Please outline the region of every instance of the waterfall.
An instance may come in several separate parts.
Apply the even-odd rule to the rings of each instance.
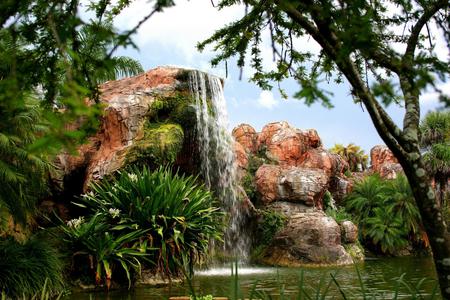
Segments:
[[[217,77],[198,71],[194,70],[190,72],[189,80],[191,92],[195,99],[197,124],[196,129],[197,142],[199,146],[201,162],[201,172],[207,187],[214,192],[216,197],[220,200],[224,211],[228,214],[229,222],[224,237],[224,250],[230,255],[238,258],[240,262],[245,263],[248,257],[249,247],[249,237],[245,233],[244,226],[246,210],[240,200],[239,188],[237,178],[237,169],[233,149],[233,138],[228,131],[228,119],[224,94],[221,80]]]

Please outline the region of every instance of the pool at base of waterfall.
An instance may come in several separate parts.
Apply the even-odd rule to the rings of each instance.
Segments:
[[[347,297],[351,299],[362,299],[361,282],[367,295],[375,295],[375,299],[393,299],[396,287],[398,285],[398,299],[411,299],[412,291],[417,289],[424,299],[430,299],[437,284],[435,271],[432,258],[428,257],[403,257],[399,258],[372,258],[353,266],[326,267],[282,268],[258,266],[238,266],[237,285],[236,276],[232,276],[232,265],[197,271],[192,281],[197,296],[204,295],[212,295],[218,297],[228,297],[233,300],[238,285],[237,298],[249,298],[253,290],[258,292],[255,299],[269,299],[269,295],[274,299],[296,299],[299,292],[299,286],[303,286],[304,291],[316,299],[317,289],[321,290],[320,295],[323,295],[329,284],[325,299],[343,299],[340,291],[330,274],[334,276],[340,287]],[[139,287],[132,290],[118,290],[107,293],[100,292],[94,293],[74,293],[64,298],[66,300],[82,300],[86,299],[111,300],[122,299],[133,300],[166,299],[176,296],[190,296],[190,292],[187,283],[158,287]],[[359,279],[356,266],[360,272],[361,280]],[[437,296],[433,299],[442,299]]]

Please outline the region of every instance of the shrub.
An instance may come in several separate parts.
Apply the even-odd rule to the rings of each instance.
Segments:
[[[90,192],[83,196],[82,206],[88,209],[92,219],[100,218],[99,232],[108,232],[113,239],[123,235],[131,239],[122,246],[140,249],[147,254],[146,259],[138,258],[139,261],[159,272],[168,276],[180,274],[180,268],[182,257],[186,257],[190,268],[196,263],[201,263],[207,257],[210,239],[220,239],[222,231],[221,213],[218,208],[213,207],[213,201],[212,194],[203,186],[197,185],[196,178],[191,176],[187,177],[177,174],[172,174],[168,168],[160,168],[152,173],[146,166],[142,170],[135,167],[125,172],[118,172],[115,179],[92,184]],[[90,239],[87,234],[83,238]],[[118,242],[112,243],[118,247]],[[134,232],[135,236],[130,238]],[[154,265],[149,264],[150,260]]]
[[[84,257],[84,261],[89,261],[91,270],[95,275],[95,283],[100,284],[103,280],[108,290],[110,287],[114,269],[122,269],[125,273],[128,280],[129,288],[131,285],[131,275],[130,271],[140,271],[141,264],[139,258],[147,255],[146,243],[140,242],[140,238],[144,237],[146,230],[132,230],[129,232],[124,232],[125,226],[116,226],[108,221],[105,215],[98,213],[85,222],[83,217],[69,221],[62,229],[65,235],[65,239],[69,244],[70,249],[74,251],[73,257],[73,262],[79,261],[78,256]]]
[[[360,236],[365,243],[372,244],[383,253],[393,254],[398,250],[406,246],[409,242],[419,242],[426,246],[429,244],[422,228],[420,215],[407,179],[402,174],[393,180],[383,180],[377,175],[371,175],[355,185],[354,190],[346,197],[345,201],[347,210],[351,212],[360,230]]]
[[[58,254],[51,245],[44,239],[32,237],[24,243],[20,243],[10,238],[0,241],[0,291],[2,291],[9,297],[17,298],[25,296],[29,297],[41,291],[44,286],[49,294],[55,294],[60,293],[64,289],[63,266]]]

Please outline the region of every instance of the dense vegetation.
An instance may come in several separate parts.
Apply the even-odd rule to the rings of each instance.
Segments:
[[[358,225],[361,242],[368,248],[375,252],[394,255],[397,254],[410,243],[414,243],[415,249],[426,248],[428,245],[428,239],[423,229],[419,212],[414,200],[411,189],[404,175],[398,175],[394,180],[383,180],[376,174],[367,177],[361,181],[355,184],[353,191],[345,198],[345,206],[347,211],[351,213],[356,224]]]
[[[85,262],[74,266],[82,266],[82,270],[73,270],[74,274],[85,271],[97,284],[104,282],[109,289],[114,271],[122,269],[130,285],[142,268],[151,269],[155,273],[167,276],[180,275],[183,267],[187,266],[192,269],[194,265],[204,262],[207,257],[210,240],[220,240],[222,229],[220,220],[221,213],[213,205],[212,195],[202,186],[198,186],[194,177],[174,174],[168,169],[160,168],[153,172],[145,167],[141,169],[135,168],[117,174],[115,179],[92,184],[90,193],[83,195],[83,202],[78,205],[87,209],[87,215],[70,221],[62,227],[74,260]],[[85,270],[92,258],[93,262],[90,270]]]

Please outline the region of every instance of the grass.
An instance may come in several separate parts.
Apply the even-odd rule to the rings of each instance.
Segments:
[[[44,239],[33,237],[24,243],[20,243],[12,239],[0,240],[0,290],[4,296],[16,298],[23,297],[31,297],[37,293],[41,292],[43,287],[50,296],[61,293],[64,289],[63,265],[56,250]]]

